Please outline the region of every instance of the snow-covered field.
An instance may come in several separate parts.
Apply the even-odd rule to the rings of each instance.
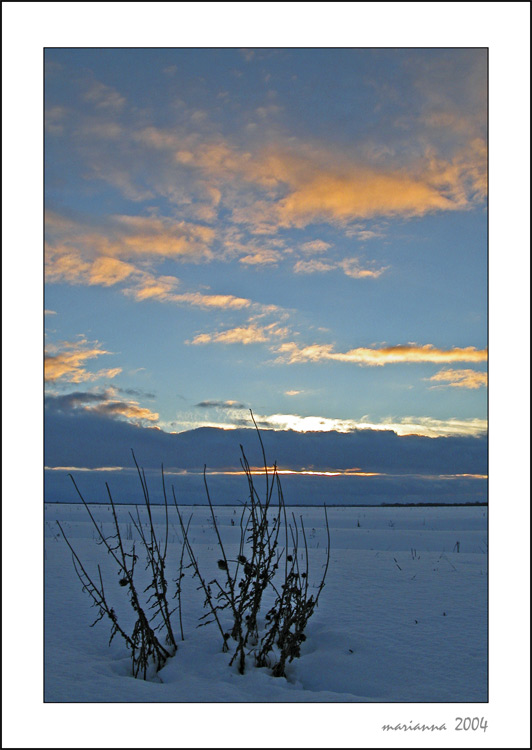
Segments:
[[[274,678],[266,668],[248,667],[244,676],[228,664],[230,655],[222,652],[221,636],[215,625],[196,628],[203,611],[203,596],[189,570],[183,580],[183,642],[176,618],[174,630],[180,637],[178,651],[151,682],[132,678],[130,654],[118,635],[108,647],[109,621],[105,619],[89,628],[97,614],[74,572],[69,549],[60,536],[57,519],[87,569],[96,575],[99,563],[109,602],[126,623],[133,622],[125,588],[119,587],[116,569],[105,549],[97,544],[97,534],[82,504],[45,505],[45,701],[50,702],[476,702],[487,701],[487,512],[485,507],[328,508],[332,557],[319,605],[308,625],[300,657],[289,664],[286,678]],[[194,507],[189,537],[205,577],[216,575],[216,561],[220,556],[208,507]],[[327,542],[322,508],[288,508],[304,519],[309,549],[311,586],[319,580],[325,560]],[[232,555],[239,539],[238,509],[218,506],[215,511],[221,535]],[[170,509],[168,570],[177,572],[182,540],[174,508]],[[104,533],[112,533],[110,507],[90,506]],[[130,505],[117,507],[125,539],[138,536],[129,519]],[[156,523],[163,522],[164,508],[154,507]]]

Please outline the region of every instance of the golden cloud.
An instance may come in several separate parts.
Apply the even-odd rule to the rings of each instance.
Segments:
[[[304,227],[308,224],[320,220],[346,223],[354,219],[385,215],[419,216],[435,210],[452,210],[467,205],[463,202],[455,203],[440,190],[426,181],[401,172],[380,173],[361,168],[344,175],[324,171],[312,179],[299,185],[285,198],[278,205],[279,224],[283,227]]]
[[[92,228],[57,215],[48,211],[45,217],[48,238],[47,247],[50,254],[58,256],[77,256],[85,261],[100,257],[133,259],[139,257],[183,258],[193,262],[212,258],[210,247],[215,237],[215,231],[209,226],[182,221],[176,221],[167,217],[150,217],[123,215],[111,216],[107,224],[96,231]]]
[[[452,369],[448,369],[440,371],[427,380],[437,382],[441,382],[444,386],[455,387],[470,389],[476,389],[487,386],[488,376],[486,372],[481,372],[469,369],[458,370]]]
[[[381,216],[421,216],[433,211],[462,210],[484,196],[486,171],[485,142],[482,138],[472,138],[450,158],[439,157],[435,150],[420,151],[409,162],[384,165],[369,154],[347,156],[326,148],[303,143],[279,143],[255,152],[240,151],[227,141],[220,139],[202,143],[198,137],[181,138],[175,133],[148,128],[138,136],[145,144],[155,148],[169,150],[178,164],[197,170],[202,179],[217,180],[219,185],[246,181],[266,190],[266,199],[252,199],[233,207],[233,220],[238,223],[249,223],[260,233],[272,233],[279,227],[304,227],[313,222],[324,221],[346,224],[355,220]],[[307,243],[309,252],[313,252],[312,243]]]
[[[46,279],[50,283],[66,282],[74,284],[82,284],[110,286],[129,280],[135,282],[132,286],[122,289],[123,293],[139,301],[150,299],[178,304],[197,306],[206,309],[243,309],[253,305],[251,300],[232,295],[208,294],[197,292],[175,293],[180,283],[179,278],[172,276],[157,276],[141,270],[132,264],[110,257],[102,256],[92,260],[84,260],[78,252],[53,252],[48,248],[45,271]],[[256,307],[269,311],[272,307],[256,305]]]
[[[53,382],[59,380],[64,380],[74,383],[92,381],[102,378],[113,378],[121,372],[122,368],[103,369],[96,372],[91,372],[85,369],[86,361],[111,352],[92,346],[84,339],[77,342],[65,342],[61,345],[62,351],[56,351],[56,347],[50,346],[45,352],[44,369],[46,382]]]
[[[350,350],[344,353],[333,351],[333,345],[329,344],[324,345],[316,344],[300,348],[295,342],[286,342],[278,347],[276,351],[281,355],[280,361],[286,361],[291,364],[299,362],[329,360],[352,363],[369,366],[380,366],[393,363],[436,363],[459,362],[483,362],[487,360],[487,350],[479,350],[474,347],[455,348],[447,350],[437,348],[430,344],[424,345],[411,344],[374,348],[362,347]]]

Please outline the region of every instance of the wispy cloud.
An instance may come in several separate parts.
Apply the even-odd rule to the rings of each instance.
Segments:
[[[85,93],[84,97],[86,101],[90,102],[99,108],[111,110],[121,110],[126,103],[126,99],[115,89],[98,81],[93,81]]]
[[[198,334],[191,340],[186,343],[197,345],[211,343],[234,344],[245,344],[262,343],[277,338],[283,338],[289,335],[289,329],[281,326],[277,323],[273,323],[265,326],[260,326],[253,323],[245,326],[241,326],[219,332]]]
[[[237,401],[231,400],[220,401],[218,400],[206,400],[195,404],[195,407],[200,408],[206,408],[229,409],[247,409],[246,405],[243,404]]]
[[[483,362],[487,360],[487,350],[480,350],[472,347],[441,349],[429,344],[424,345],[412,344],[371,348],[361,347],[344,352],[335,352],[332,344],[317,344],[301,347],[294,342],[285,342],[276,349],[280,356],[278,361],[292,363],[329,360],[369,366],[381,366],[394,363],[440,363],[463,362]]]
[[[219,188],[224,188],[224,202],[232,208],[232,219],[235,223],[246,224],[256,233],[274,233],[281,228],[302,228],[314,223],[325,222],[349,226],[353,222],[376,217],[415,217],[438,211],[464,210],[485,196],[483,185],[486,169],[484,142],[479,137],[470,141],[445,156],[422,140],[416,150],[401,156],[392,154],[385,160],[375,156],[375,149],[360,149],[358,153],[338,152],[321,144],[279,137],[266,147],[259,143],[251,150],[241,150],[227,139],[146,127],[135,134],[135,138],[147,148],[167,152],[177,165],[186,166],[193,181],[205,181],[206,177]],[[378,235],[370,229],[361,230],[360,239],[370,239]],[[255,186],[259,193],[249,195],[249,186]],[[238,202],[233,199],[238,190]]]
[[[111,257],[101,256],[93,260],[85,260],[79,252],[65,250],[55,251],[48,248],[45,269],[46,280],[51,283],[66,282],[73,284],[80,284],[110,286],[120,283],[130,277],[143,274],[134,265]]]
[[[239,259],[240,262],[247,265],[270,265],[277,264],[280,260],[282,256],[278,250],[271,249],[269,250],[260,250],[244,256]]]
[[[325,253],[330,247],[331,249],[331,244],[326,242],[322,240],[317,239],[315,240],[309,241],[302,243],[299,247],[302,252],[306,255],[310,255],[319,254]]]
[[[103,378],[113,378],[122,372],[122,368],[102,369],[93,373],[85,368],[87,361],[111,353],[99,347],[97,342],[88,342],[85,338],[78,341],[70,342],[64,342],[55,345],[49,344],[45,352],[44,369],[46,382],[65,381],[75,383],[91,381]]]
[[[443,369],[427,380],[434,382],[439,383],[443,386],[464,388],[469,389],[476,389],[487,386],[488,376],[486,372],[481,372],[470,369],[457,370],[455,369]]]
[[[346,258],[342,260],[332,261],[313,258],[308,260],[300,260],[295,263],[294,270],[297,273],[306,273],[304,274],[327,272],[340,269],[349,277],[358,279],[367,278],[378,278],[387,270],[387,266],[378,268],[372,267],[364,267],[358,258]]]
[[[64,131],[64,123],[67,112],[67,108],[62,106],[54,106],[46,109],[45,116],[45,128],[48,133],[54,135],[61,135]]]
[[[96,225],[71,220],[51,212],[46,213],[47,250],[52,257],[75,255],[86,260],[93,260],[99,256],[118,258],[129,261],[140,258],[169,258],[197,262],[211,257],[210,246],[215,238],[215,231],[210,227],[195,223],[175,220],[169,217],[155,216],[112,215]]]

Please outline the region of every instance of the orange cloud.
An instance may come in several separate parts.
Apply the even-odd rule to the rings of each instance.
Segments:
[[[441,382],[444,386],[465,388],[468,389],[476,389],[487,386],[488,376],[486,372],[481,372],[468,369],[460,370],[449,369],[440,371],[427,380],[437,382]]]
[[[206,309],[243,309],[253,305],[251,300],[232,295],[208,294],[197,292],[176,293],[176,289],[180,283],[179,278],[172,276],[157,276],[141,270],[132,264],[110,257],[101,256],[93,260],[84,260],[78,252],[55,252],[48,250],[45,270],[46,280],[51,283],[66,282],[74,284],[82,284],[110,286],[129,280],[135,282],[132,286],[122,289],[123,293],[139,301],[150,299],[178,304],[197,306]],[[267,310],[272,308],[255,304],[255,307]]]
[[[370,366],[380,366],[393,363],[430,363],[465,362],[482,362],[487,360],[487,350],[479,350],[474,347],[456,348],[445,350],[439,349],[430,344],[424,345],[411,344],[376,348],[367,348],[363,347],[350,350],[344,353],[333,351],[333,345],[329,344],[322,345],[316,344],[300,348],[295,342],[286,342],[278,347],[277,352],[281,355],[280,360],[290,363],[310,361],[332,360]]]
[[[44,369],[46,382],[53,382],[59,380],[64,380],[74,383],[92,381],[102,378],[113,378],[121,372],[122,368],[103,369],[96,372],[90,372],[84,368],[86,361],[111,352],[89,345],[85,339],[78,342],[64,342],[60,347],[64,350],[54,353],[57,348],[51,345],[45,353]]]
[[[450,199],[436,186],[405,172],[379,173],[366,168],[359,168],[345,174],[323,171],[311,179],[298,184],[292,192],[278,204],[279,224],[284,227],[304,227],[310,223],[322,220],[345,223],[354,219],[385,215],[419,216],[434,210],[451,210],[465,207],[465,202],[457,202]]]
[[[273,233],[279,227],[304,227],[313,222],[324,221],[346,224],[355,220],[383,216],[420,216],[433,211],[462,210],[485,195],[485,141],[481,138],[470,139],[462,149],[449,158],[439,157],[434,150],[419,151],[408,163],[391,163],[387,166],[370,154],[345,155],[326,148],[303,143],[279,143],[255,152],[241,151],[222,139],[202,143],[198,137],[183,138],[169,131],[147,128],[136,137],[153,148],[169,150],[178,164],[197,170],[203,180],[207,177],[220,183],[248,182],[264,189],[266,198],[251,200],[233,207],[233,220],[238,223],[249,223],[258,233]]]
[[[92,228],[47,211],[45,218],[48,237],[47,247],[49,254],[57,256],[76,256],[85,262],[100,256],[111,258],[134,259],[140,257],[154,257],[184,259],[194,262],[212,258],[210,247],[215,237],[215,231],[210,227],[183,221],[176,221],[167,217],[152,217],[117,215],[110,217],[107,224],[96,231]]]

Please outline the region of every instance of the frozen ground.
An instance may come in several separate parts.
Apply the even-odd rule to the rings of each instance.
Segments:
[[[96,533],[82,505],[45,505],[45,701],[52,702],[480,702],[487,700],[487,514],[486,507],[328,508],[332,556],[320,603],[309,623],[300,658],[290,663],[287,679],[274,677],[265,669],[249,668],[243,676],[228,666],[229,657],[221,651],[221,636],[214,625],[196,629],[204,600],[189,574],[183,580],[183,640],[176,654],[159,673],[157,682],[132,678],[129,653],[117,636],[109,648],[109,627],[105,619],[89,629],[97,614],[74,572],[69,551],[55,524],[58,519],[82,561],[94,573],[100,563],[108,597],[119,615],[130,618],[125,589],[118,586],[115,568],[105,550],[96,544]],[[201,568],[214,576],[219,553],[207,506],[184,509],[193,516],[189,535]],[[312,583],[318,579],[325,559],[326,538],[322,508],[288,508],[303,517],[308,538]],[[215,512],[224,542],[238,544],[238,509],[217,507]],[[182,542],[174,509],[170,509],[169,567],[176,570]],[[111,512],[107,506],[91,506],[104,532],[111,532]],[[137,535],[128,527],[130,506],[119,506],[118,511],[126,537]],[[153,513],[162,522],[164,509],[156,506]]]

